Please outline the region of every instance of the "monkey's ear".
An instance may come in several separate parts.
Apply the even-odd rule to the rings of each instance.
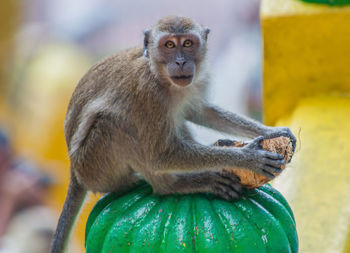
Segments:
[[[204,37],[206,41],[208,37],[209,32],[210,34],[210,29],[207,27],[204,28],[204,34],[205,32]]]
[[[145,57],[149,57],[148,48],[149,41],[150,31],[151,30],[147,29],[143,31],[144,35],[144,41],[143,50],[143,54]]]

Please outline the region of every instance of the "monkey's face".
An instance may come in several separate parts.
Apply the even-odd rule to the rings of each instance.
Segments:
[[[200,39],[197,35],[191,33],[189,34],[167,34],[161,37],[156,45],[155,53],[153,58],[160,66],[162,72],[171,83],[175,85],[183,87],[187,86],[192,83],[195,78],[198,66],[198,62],[200,62],[203,54],[202,50],[203,46]]]

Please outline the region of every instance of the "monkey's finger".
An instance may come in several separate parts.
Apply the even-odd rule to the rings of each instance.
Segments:
[[[239,187],[239,186],[235,184],[228,185],[220,184],[220,183],[217,185],[216,186],[220,188],[225,192],[231,196],[233,199],[237,195],[239,196],[241,192],[241,187]]]
[[[241,184],[231,184],[230,186],[233,190],[239,194],[243,193],[242,192],[242,188],[243,188]]]
[[[236,194],[240,195],[242,192],[242,188],[243,188],[241,184],[239,183],[232,183],[232,182],[228,184],[226,182],[224,183],[219,181],[215,183],[217,184],[215,185],[220,185],[220,187],[224,188],[222,189],[227,189],[224,191],[228,193],[233,191],[237,193]]]
[[[275,160],[283,160],[281,159],[285,160],[284,159],[283,155],[272,152],[267,151],[263,151],[263,153],[264,157]]]
[[[257,137],[246,146],[248,148],[262,148],[261,145],[261,141],[265,140],[264,139],[264,137],[262,136],[258,136],[260,137]]]
[[[216,172],[209,174],[209,180],[213,180],[215,182],[219,182],[224,184],[229,185],[232,183],[232,179],[228,174],[228,172],[224,171],[218,171],[220,172]]]
[[[275,173],[277,174],[280,172],[277,172],[278,168],[275,168],[269,165],[267,165],[263,164],[259,166],[255,171],[257,173],[264,176],[268,177],[270,179],[274,179],[275,177]]]
[[[229,180],[230,180],[231,183],[233,181],[234,183],[239,182],[237,183],[241,182],[241,179],[235,174],[234,173],[223,170],[223,171],[220,172],[220,176],[223,178],[225,178]]]
[[[235,191],[239,194],[242,192],[242,187],[241,182],[239,177],[232,173],[227,173],[232,175],[223,175],[219,178],[217,179],[217,183],[222,185],[226,187],[228,187]]]
[[[255,138],[253,141],[256,147],[262,148],[261,147],[261,143],[264,139],[264,137],[262,136],[258,136],[260,137]]]
[[[236,192],[238,193],[236,194],[240,194],[242,191],[242,185],[236,181],[237,182],[232,181],[228,181],[226,180],[224,181],[218,181],[217,184],[223,187],[227,188],[227,190],[232,190]]]
[[[264,170],[270,173],[275,174],[273,173],[278,173],[278,174],[282,172],[282,169],[280,167],[276,167],[266,164],[263,165],[263,170]]]
[[[213,193],[218,196],[227,201],[231,202],[232,200],[231,196],[225,192],[224,192],[218,187],[214,187],[214,191]]]
[[[263,163],[267,165],[269,165],[275,168],[281,169],[279,168],[286,163],[284,159],[278,160],[267,159],[263,159],[262,162]]]
[[[216,188],[217,189],[230,197],[230,200],[234,199],[238,199],[239,197],[239,193],[235,191],[232,188],[219,184],[215,186]]]
[[[224,187],[226,187],[230,188],[239,194],[242,192],[242,186],[240,182],[241,182],[241,179],[239,177],[232,173],[228,173],[228,172],[224,171],[223,175],[226,172],[227,174],[231,174],[231,177],[229,178],[227,178],[223,176],[217,181],[218,184]]]
[[[275,175],[269,172],[264,169],[258,174],[260,174],[270,179],[271,180],[275,178]]]
[[[214,179],[215,183],[220,184],[222,184],[228,186],[235,183],[236,182],[233,182],[230,178],[226,178],[221,176],[219,176]]]
[[[269,165],[263,165],[260,170],[257,170],[256,172],[261,175],[268,177],[269,179],[273,179],[277,176],[276,175],[280,174],[282,170],[280,168],[276,168]]]

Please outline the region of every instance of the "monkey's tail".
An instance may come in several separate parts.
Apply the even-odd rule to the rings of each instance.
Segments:
[[[87,192],[85,188],[79,184],[76,178],[72,173],[68,189],[68,191],[63,208],[62,212],[58,221],[58,224],[53,239],[51,247],[50,253],[61,253],[65,252],[75,221],[79,213],[81,207],[83,203]]]

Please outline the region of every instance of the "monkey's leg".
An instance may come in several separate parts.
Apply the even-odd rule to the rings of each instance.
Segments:
[[[51,253],[60,253],[64,252],[69,240],[75,220],[77,217],[86,195],[86,191],[77,181],[74,175],[71,175],[71,178],[66,198],[62,212],[58,222],[57,228],[54,236],[51,248]]]
[[[115,120],[115,115],[108,113],[100,113],[91,116],[92,119],[89,126],[88,124],[85,131],[78,131],[75,134],[83,141],[75,144],[77,147],[75,151],[70,153],[71,163],[75,174],[80,183],[87,189],[94,192],[100,192],[121,191],[137,182],[137,178],[133,176],[133,172],[129,165],[129,161],[133,162],[138,156],[132,144],[133,140],[128,131],[121,126],[122,123]]]

